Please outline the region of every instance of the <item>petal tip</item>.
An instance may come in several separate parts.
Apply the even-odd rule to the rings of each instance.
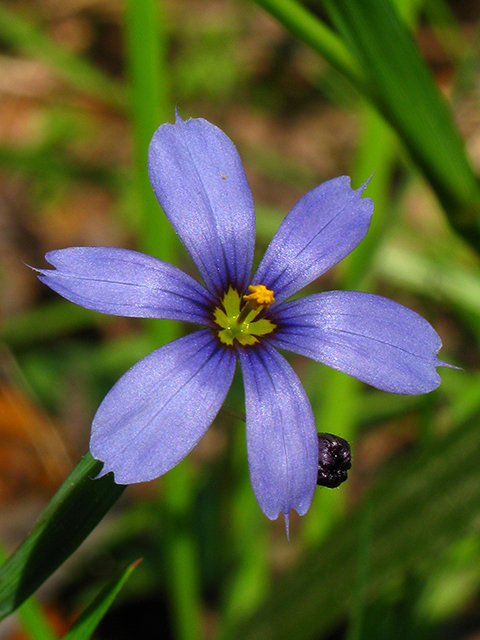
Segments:
[[[356,191],[360,193],[360,195],[361,195],[375,175],[376,173],[376,169],[371,175]]]
[[[290,541],[289,536],[289,526],[290,522],[289,517],[289,513],[285,512],[284,514],[286,533],[287,541]]]
[[[437,357],[437,361],[435,365],[437,367],[441,367],[458,370],[460,371],[464,371],[464,368],[445,362],[438,358]]]
[[[175,124],[179,124],[184,123],[184,121],[181,116],[180,117],[178,106],[178,102],[175,107]]]
[[[38,274],[40,273],[41,275],[43,272],[43,270],[32,266],[22,260],[20,260],[24,266],[25,266]]]

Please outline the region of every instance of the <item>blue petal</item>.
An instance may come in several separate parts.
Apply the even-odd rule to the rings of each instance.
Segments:
[[[289,510],[294,509],[302,516],[309,509],[315,491],[318,467],[318,439],[312,410],[304,390],[296,374],[284,358],[266,342],[261,348],[239,350],[239,356],[245,387],[247,427],[247,448],[250,474],[253,491],[262,511],[271,519],[276,519],[282,510],[288,523]]]
[[[270,341],[277,347],[307,356],[359,379],[379,389],[399,394],[414,395],[432,391],[442,382],[436,371],[437,366],[447,366],[436,355],[441,346],[440,337],[426,320],[408,308],[382,297],[367,293],[344,291],[334,291],[313,295],[284,304],[273,315],[278,328]]]
[[[248,286],[251,270],[255,236],[255,220],[253,200],[240,158],[234,144],[221,130],[203,119],[182,120],[177,114],[176,124],[164,124],[155,133],[150,145],[148,163],[150,179],[156,195],[165,213],[196,265],[208,289],[221,295],[230,283],[242,291]]]
[[[45,259],[57,269],[35,269],[40,274],[39,279],[65,298],[86,308],[109,314],[130,317],[146,317],[179,320],[207,325],[211,323],[208,305],[212,304],[211,296],[203,286],[177,268],[156,258],[134,251],[116,248],[98,247],[75,247],[48,252]]]
[[[116,484],[127,484],[151,480],[170,470],[184,458],[198,442],[211,424],[222,405],[232,381],[236,360],[233,350],[222,349],[209,330],[202,330],[172,342],[155,351],[135,365],[120,379],[107,395],[98,409],[93,422],[90,447],[93,457],[105,463],[101,475],[113,471]]]
[[[357,246],[367,233],[373,211],[373,201],[369,198],[360,198],[367,183],[354,192],[350,187],[350,177],[343,176],[325,182],[303,196],[286,217],[273,238],[252,280],[252,284],[263,284],[274,292],[276,305],[285,300],[321,275],[339,262]]]

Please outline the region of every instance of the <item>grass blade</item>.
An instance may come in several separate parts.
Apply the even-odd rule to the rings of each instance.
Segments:
[[[63,640],[88,640],[91,636],[102,619],[105,615],[123,586],[133,571],[139,565],[140,559],[131,564],[101,590],[92,602],[76,621],[71,628],[63,638]]]
[[[101,470],[102,464],[87,453],[64,482],[38,521],[28,538],[0,569],[0,621],[16,609],[75,551],[100,521],[127,487],[115,484],[111,474],[96,480],[92,480]]]

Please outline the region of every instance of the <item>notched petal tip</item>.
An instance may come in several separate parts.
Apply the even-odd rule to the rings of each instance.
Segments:
[[[58,266],[55,261],[55,257],[61,250],[53,250],[46,253],[44,257],[46,262],[54,268],[41,268],[31,267],[30,265],[26,265],[37,273],[39,280],[48,286],[50,286],[50,280],[52,275],[56,275],[60,270]]]
[[[351,189],[354,193],[359,195],[361,199],[362,206],[366,207],[366,211],[368,211],[370,218],[373,214],[374,208],[374,202],[372,198],[363,195],[365,190],[374,176],[375,172],[356,190]]]
[[[112,478],[115,484],[125,486],[143,481],[143,478],[138,479],[133,475],[127,478],[126,474],[121,475],[121,473],[113,469],[108,467],[100,458],[91,451],[94,458],[100,462],[103,462],[103,468],[96,476],[91,479],[97,480],[110,474],[112,475]]]
[[[341,176],[324,182],[308,192],[300,199],[285,218],[271,242],[252,280],[253,284],[261,283],[275,293],[276,307],[291,296],[337,264],[355,248],[365,236],[368,230],[373,212],[374,204],[372,198],[363,198],[362,194],[369,181],[356,190],[352,190],[350,176]]]

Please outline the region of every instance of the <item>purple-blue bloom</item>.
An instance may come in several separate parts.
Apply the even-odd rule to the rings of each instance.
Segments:
[[[352,191],[348,176],[331,179],[305,194],[284,219],[252,278],[251,273],[254,253],[255,217],[252,195],[237,150],[224,132],[201,118],[183,121],[178,115],[175,124],[162,124],[151,139],[148,162],[150,180],[160,204],[198,269],[204,285],[172,265],[136,251],[103,247],[76,247],[49,252],[45,258],[55,269],[38,270],[42,281],[69,301],[90,309],[119,316],[172,319],[197,324],[203,328],[159,348],[131,368],[108,393],[94,417],[90,446],[92,455],[104,463],[102,475],[112,471],[118,484],[148,481],[168,472],[192,450],[214,420],[230,388],[238,357],[245,385],[248,460],[253,491],[263,512],[273,520],[283,511],[287,520],[291,508],[303,516],[310,507],[316,486],[318,466],[318,439],[312,409],[298,377],[277,348],[301,354],[349,374],[381,390],[407,395],[430,392],[441,383],[435,367],[445,364],[436,357],[442,341],[432,327],[418,314],[383,297],[362,292],[334,291],[285,301],[347,256],[366,235],[373,211],[373,200],[361,197],[366,185]]]

